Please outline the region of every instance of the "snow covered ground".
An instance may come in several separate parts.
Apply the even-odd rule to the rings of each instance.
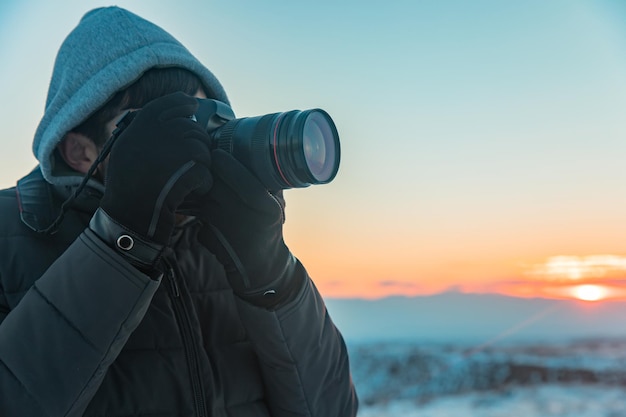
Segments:
[[[358,417],[565,417],[619,417],[626,416],[626,398],[624,389],[586,386],[545,385],[538,387],[518,387],[496,392],[480,392],[442,397],[427,403],[421,404],[406,400],[393,401],[389,403],[361,407]]]
[[[588,339],[557,342],[521,342],[484,346],[437,343],[424,344],[404,342],[400,343],[371,343],[349,344],[353,374],[361,404],[359,417],[540,417],[617,417],[626,416],[626,340],[610,339]]]

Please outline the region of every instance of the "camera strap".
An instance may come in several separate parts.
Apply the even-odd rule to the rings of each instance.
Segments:
[[[106,158],[109,154],[115,141],[124,130],[132,121],[136,115],[136,111],[127,111],[116,125],[116,127],[109,138],[104,144],[100,153],[87,172],[78,186],[74,191],[62,204],[60,208],[60,212],[56,218],[46,228],[40,228],[29,225],[32,229],[38,233],[51,235],[56,233],[69,207],[76,199],[84,189],[90,179],[99,166]],[[18,189],[18,199],[20,198],[19,193],[19,186]]]

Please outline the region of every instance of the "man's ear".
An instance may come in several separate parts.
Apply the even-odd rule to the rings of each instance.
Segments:
[[[57,146],[59,152],[66,163],[75,170],[81,173],[86,174],[89,169],[98,156],[98,148],[92,140],[85,135],[75,132],[68,132],[63,139]]]

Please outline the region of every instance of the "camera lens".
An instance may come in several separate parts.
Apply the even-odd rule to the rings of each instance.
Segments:
[[[335,151],[339,148],[334,142],[334,134],[330,125],[324,117],[319,112],[315,112],[308,115],[304,125],[303,134],[303,147],[305,160],[308,168],[311,174],[317,181],[324,182],[328,182],[336,172],[334,170],[334,166],[336,155]]]
[[[257,178],[270,190],[306,187],[313,184],[324,184],[332,181],[338,171],[340,156],[340,148],[337,130],[330,116],[320,108],[302,111],[297,110],[261,116],[229,120],[222,126],[210,132],[216,147],[227,151],[254,173]]]

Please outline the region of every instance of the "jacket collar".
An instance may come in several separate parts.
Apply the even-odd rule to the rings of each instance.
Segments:
[[[72,195],[79,185],[54,185],[49,183],[44,179],[40,168],[36,168],[17,182],[16,193],[21,221],[32,230],[43,233],[61,214],[63,205]],[[87,185],[82,191],[67,207],[91,215],[96,211],[103,193]]]

